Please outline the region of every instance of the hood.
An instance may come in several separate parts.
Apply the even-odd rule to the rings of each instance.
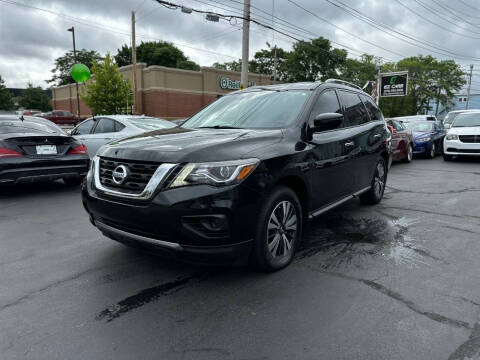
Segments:
[[[448,130],[448,134],[467,135],[480,135],[480,126],[475,126],[477,127],[453,127]]]
[[[433,136],[433,133],[430,131],[426,131],[428,132],[412,132],[412,135],[414,139],[419,137],[428,136]]]
[[[169,129],[161,129],[133,136],[109,143],[99,150],[98,155],[108,157],[135,160],[162,162],[198,162],[232,160],[250,157],[259,157],[262,148],[280,140],[283,136],[282,131],[277,129],[273,130],[231,129],[190,129],[178,127]]]

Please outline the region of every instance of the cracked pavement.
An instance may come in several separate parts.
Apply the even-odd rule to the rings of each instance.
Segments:
[[[0,190],[0,354],[2,359],[240,359],[480,359],[480,353],[480,161],[445,162],[437,157],[433,160],[416,159],[410,164],[395,164],[390,172],[384,200],[377,206],[362,206],[355,200],[311,222],[305,230],[302,246],[290,268],[274,274],[257,274],[245,268],[220,269],[196,267],[161,259],[129,249],[104,237],[90,225],[81,205],[78,189],[65,187],[62,183],[38,184]]]

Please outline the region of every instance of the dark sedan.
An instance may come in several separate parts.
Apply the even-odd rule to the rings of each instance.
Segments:
[[[444,128],[440,122],[426,121],[411,121],[402,123],[412,132],[414,144],[413,152],[414,154],[423,155],[429,158],[434,158],[436,154],[443,154],[443,142],[446,132]]]
[[[72,137],[67,135],[63,130],[50,121],[40,118],[30,117],[0,116],[0,184],[12,184],[42,180],[62,179],[68,184],[79,184],[88,170],[89,159],[86,147]]]
[[[411,162],[413,157],[413,140],[411,131],[406,128],[404,124],[394,119],[387,119],[387,124],[392,134],[392,138],[393,160],[398,161]]]

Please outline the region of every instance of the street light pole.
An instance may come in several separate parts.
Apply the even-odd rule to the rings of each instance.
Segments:
[[[75,81],[76,85],[76,89],[77,105],[77,117],[78,123],[80,120],[80,106],[79,87],[78,82]],[[74,58],[74,62],[77,63],[76,51],[75,36],[75,31],[73,26],[67,30],[72,33],[73,47]]]
[[[467,98],[466,105],[465,109],[468,110],[469,103],[470,97],[471,86],[472,78],[472,74],[474,65],[472,63],[470,66],[469,78],[468,83],[467,94]]]
[[[243,25],[242,48],[242,58],[241,77],[241,81],[240,85],[242,89],[248,87],[248,74],[249,42],[249,38],[250,16],[250,0],[244,0],[243,18]]]

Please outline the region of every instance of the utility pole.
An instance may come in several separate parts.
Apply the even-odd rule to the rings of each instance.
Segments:
[[[132,33],[132,63],[133,85],[133,113],[137,115],[137,104],[136,97],[137,91],[136,70],[136,53],[135,32],[135,11],[131,11]]]
[[[376,86],[377,90],[376,103],[378,107],[379,105],[380,98],[381,92],[381,66],[379,65],[377,65],[377,73]]]
[[[277,48],[275,44],[274,51],[274,66],[273,79],[275,83],[277,79],[277,69],[278,63],[277,52]]]
[[[244,0],[243,21],[243,26],[242,49],[242,61],[241,76],[241,80],[240,85],[241,89],[248,87],[248,75],[249,43],[249,38],[250,16],[250,0]]]
[[[278,63],[277,52],[277,48],[275,42],[275,31],[272,31],[272,43],[274,47],[274,63],[273,78],[274,82],[276,82],[277,76],[277,69]],[[274,15],[275,7],[275,0],[272,0],[272,26],[274,29],[275,25]]]
[[[469,102],[470,98],[470,94],[472,78],[472,74],[474,65],[472,63],[470,66],[469,78],[468,83],[467,94],[467,98],[466,105],[465,109],[468,110]]]
[[[81,117],[80,112],[80,106],[79,87],[78,82],[75,81],[76,85],[77,108],[77,122],[79,122]],[[75,64],[77,63],[76,50],[75,37],[75,33],[73,25],[72,27],[66,30],[72,33],[73,46],[74,60]]]

